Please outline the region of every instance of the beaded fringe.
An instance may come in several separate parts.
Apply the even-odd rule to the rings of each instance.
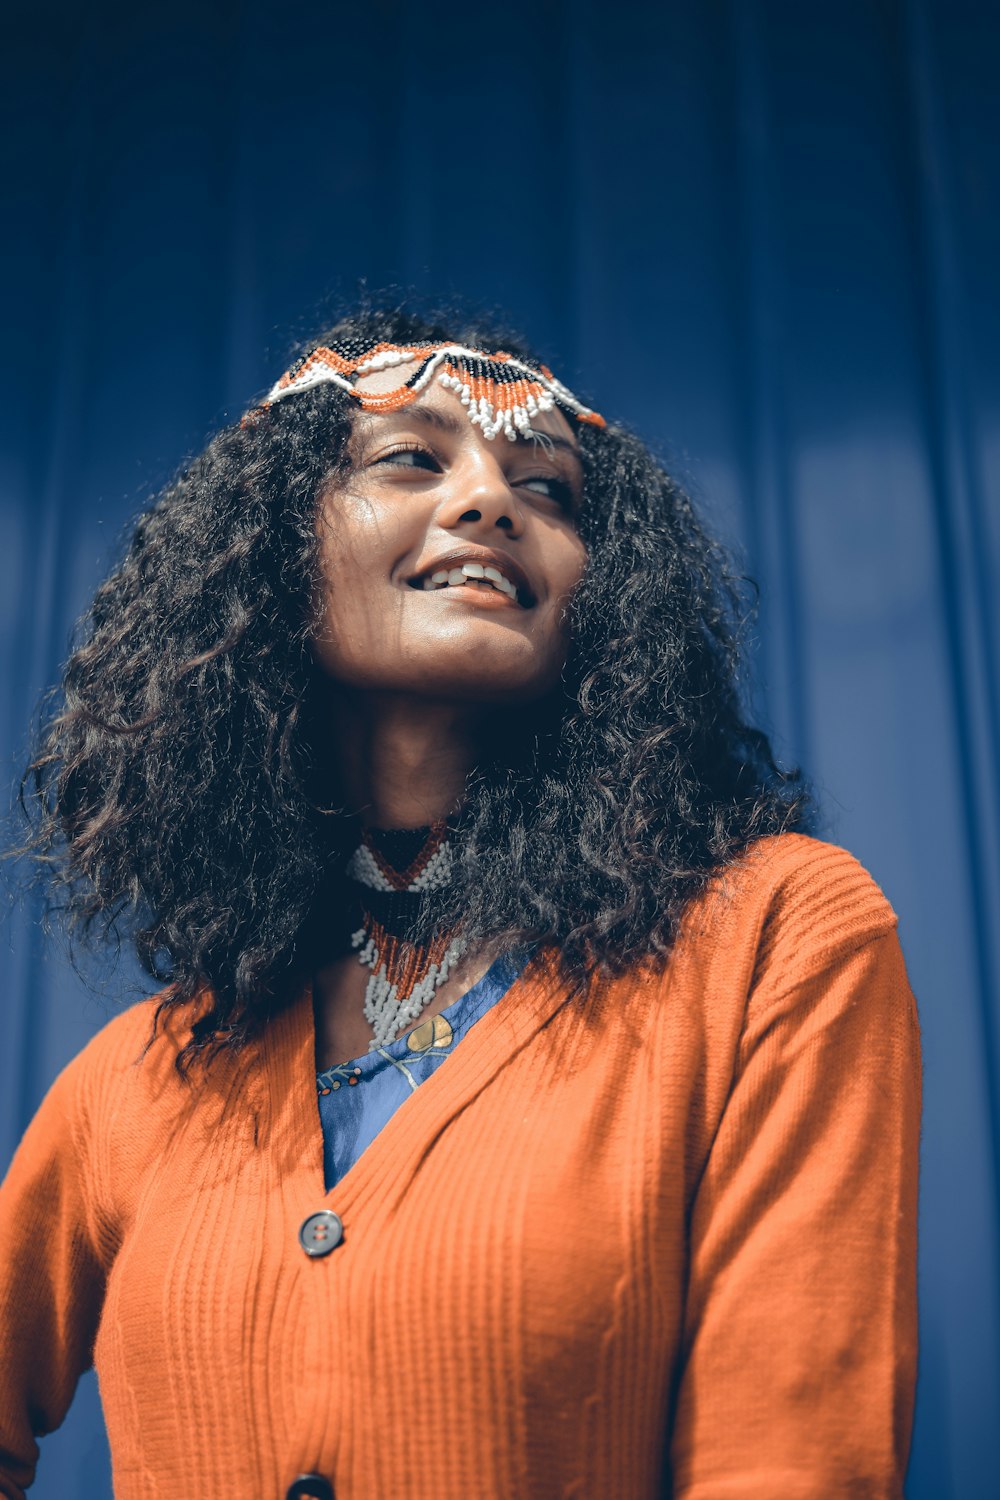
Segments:
[[[446,981],[466,947],[465,940],[450,938],[447,934],[435,936],[427,946],[411,944],[388,932],[375,918],[366,912],[363,926],[351,936],[352,947],[360,950],[359,961],[371,970],[366,988],[364,1013],[375,1034],[368,1050],[374,1050],[394,1040],[402,1029],[417,1018],[441,985]]]
[[[440,819],[430,826],[418,845],[404,856],[408,861],[401,870],[394,862],[399,856],[399,835],[368,829],[348,863],[347,873],[367,895],[361,897],[362,926],[350,936],[352,948],[359,949],[358,960],[370,970],[363,1011],[374,1033],[370,1051],[393,1040],[418,1017],[438,989],[446,981],[466,947],[465,941],[434,930],[414,933],[411,919],[420,901],[449,882],[454,864],[447,819]]]
[[[604,427],[604,418],[584,404],[543,365],[535,367],[503,351],[487,352],[455,344],[407,346],[384,343],[369,345],[348,341],[336,348],[321,345],[292,365],[273,386],[262,403],[242,419],[245,426],[273,404],[323,383],[332,383],[357,400],[367,412],[394,412],[415,401],[434,378],[458,396],[473,423],[489,441],[502,433],[511,441],[531,433],[531,418],[558,405],[582,422]],[[401,372],[400,384],[382,390],[358,389],[357,380],[397,367]],[[416,363],[416,371],[403,380],[402,371]]]

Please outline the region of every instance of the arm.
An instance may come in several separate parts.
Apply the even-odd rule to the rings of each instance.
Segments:
[[[891,928],[844,950],[823,953],[816,971],[791,979],[777,951],[748,1003],[733,1084],[693,1206],[684,1348],[670,1445],[676,1500],[823,1500],[845,1494],[888,1500],[900,1497],[910,1441],[917,1350],[916,1227],[921,1068],[917,1015],[895,931]]]
[[[39,1451],[35,1438],[52,1430],[64,1419],[79,1377],[92,1364],[92,1349],[103,1299],[108,1240],[91,1206],[85,1150],[86,1126],[78,1097],[82,1054],[56,1080],[27,1130],[0,1191],[0,1495],[19,1500],[33,1480]]]

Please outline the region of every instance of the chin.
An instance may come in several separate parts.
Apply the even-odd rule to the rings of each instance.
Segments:
[[[551,676],[525,678],[510,674],[484,672],[476,677],[462,678],[458,682],[452,674],[447,680],[427,687],[427,697],[440,697],[459,702],[505,705],[531,704],[547,697],[558,683],[558,673]]]
[[[510,631],[501,638],[494,632],[465,631],[437,639],[423,635],[419,640],[395,641],[390,655],[388,646],[358,659],[321,662],[325,675],[355,690],[388,693],[439,702],[527,704],[548,696],[558,685],[565,658],[563,642],[557,642],[558,650],[539,651],[538,643]]]

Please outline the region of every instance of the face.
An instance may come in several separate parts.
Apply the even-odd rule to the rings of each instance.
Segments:
[[[352,687],[446,701],[519,702],[545,695],[557,681],[569,646],[564,614],[568,596],[583,575],[587,556],[575,523],[582,496],[582,471],[576,438],[568,421],[556,410],[531,419],[536,438],[485,440],[455,395],[434,382],[412,405],[392,414],[357,413],[351,448],[351,473],[321,494],[317,518],[324,583],[322,614],[313,648],[317,664],[332,680]]]

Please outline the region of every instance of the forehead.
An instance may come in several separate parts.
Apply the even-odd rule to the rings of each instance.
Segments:
[[[473,434],[482,441],[487,441],[470,420],[468,412],[457,393],[450,391],[434,379],[415,399],[395,412],[360,414],[356,427],[368,432],[404,425],[409,418],[455,429],[460,435]],[[561,450],[570,450],[578,456],[579,447],[573,426],[557,406],[531,416],[531,432],[553,440]],[[383,395],[401,388],[419,366],[415,360],[413,364],[375,371],[359,378],[355,383],[357,391]],[[503,435],[489,440],[491,445],[502,443],[506,446],[508,441]],[[461,426],[455,426],[456,417]]]

